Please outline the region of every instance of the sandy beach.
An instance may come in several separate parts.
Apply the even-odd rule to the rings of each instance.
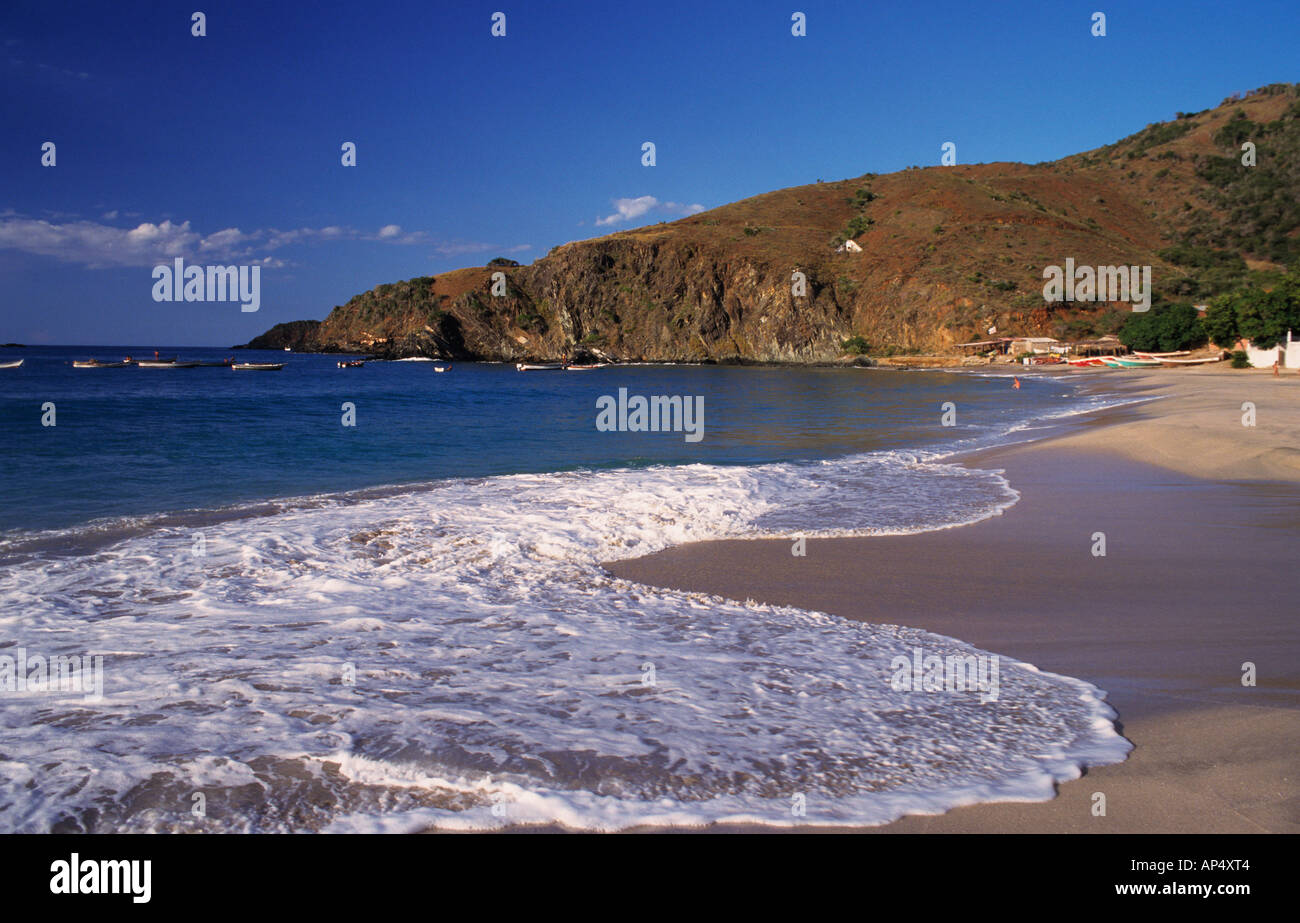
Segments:
[[[1108,692],[1121,731],[1136,747],[1122,764],[1090,769],[1046,803],[975,805],[936,816],[910,816],[867,832],[1243,833],[1300,831],[1300,792],[1295,755],[1300,751],[1300,636],[1293,576],[1300,531],[1300,376],[1219,368],[1067,372],[1095,387],[1138,394],[1153,400],[1078,418],[1044,441],[978,453],[961,461],[974,467],[1001,469],[1022,498],[1004,514],[972,525],[916,535],[808,540],[806,557],[793,557],[787,540],[729,541],[694,544],[608,565],[614,574],[637,582],[823,611],[846,618],[922,628],[1093,683]],[[1091,812],[1097,791],[1106,795],[1106,816]],[[1097,532],[1106,533],[1106,556],[1092,554]],[[1242,684],[1246,663],[1255,664],[1257,684]],[[1243,425],[1244,404],[1253,405],[1254,426]]]

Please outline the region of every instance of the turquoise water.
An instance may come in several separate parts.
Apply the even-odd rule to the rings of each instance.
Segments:
[[[441,375],[425,362],[370,363],[360,369],[339,370],[334,356],[239,352],[237,360],[286,362],[282,372],[236,372],[229,369],[73,369],[73,359],[152,355],[152,347],[72,347],[2,351],[26,359],[22,368],[0,371],[0,428],[4,476],[0,492],[0,531],[66,528],[93,520],[218,507],[263,499],[469,476],[697,463],[745,465],[830,458],[877,450],[933,447],[993,434],[1078,403],[1065,387],[1034,380],[1015,392],[1004,378],[848,369],[629,366],[582,372],[519,372],[507,365],[461,364]],[[595,400],[622,387],[631,394],[701,396],[704,400],[704,439],[688,444],[680,434],[598,432]],[[232,354],[219,349],[162,348],[161,354],[213,361]],[[941,403],[956,404],[956,427],[940,426]],[[344,402],[355,404],[356,427],[342,426]],[[45,402],[55,404],[56,426],[41,426]]]

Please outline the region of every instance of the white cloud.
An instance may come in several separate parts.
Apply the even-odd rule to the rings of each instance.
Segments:
[[[193,252],[201,246],[203,238],[185,222],[178,225],[168,221],[157,224],[146,222],[134,228],[119,228],[88,221],[53,222],[16,216],[0,217],[0,247],[84,264],[93,268],[150,265],[161,259],[167,259]]]
[[[615,212],[602,218],[598,216],[595,221],[596,226],[607,226],[639,218],[652,211],[675,216],[683,216],[695,214],[704,211],[704,206],[697,204],[688,205],[672,202],[660,202],[655,196],[642,196],[634,198],[622,198],[611,200],[615,208]]]
[[[637,218],[647,213],[650,209],[658,204],[658,200],[652,196],[642,196],[635,198],[623,198],[611,200],[617,212],[603,218],[596,218],[596,225],[607,225]]]
[[[694,203],[689,205],[671,202],[665,202],[664,209],[672,213],[682,216],[687,216],[697,214],[706,210],[702,204]]]
[[[94,268],[153,265],[179,257],[256,262],[270,266],[284,265],[267,254],[286,246],[320,241],[357,240],[395,244],[424,244],[433,240],[426,232],[404,232],[398,224],[383,225],[374,233],[338,226],[283,230],[272,228],[258,229],[246,232],[232,226],[203,236],[188,222],[142,222],[130,228],[64,216],[38,220],[7,210],[0,214],[0,249],[10,249]]]

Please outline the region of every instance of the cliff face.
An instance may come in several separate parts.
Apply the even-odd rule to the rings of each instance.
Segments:
[[[509,360],[590,353],[622,359],[821,362],[843,355],[845,340],[860,336],[872,353],[944,351],[957,342],[984,338],[990,325],[1002,333],[1063,336],[1111,332],[1130,311],[1130,304],[1045,303],[1042,268],[1073,258],[1080,265],[1151,265],[1158,296],[1201,301],[1253,269],[1267,269],[1300,254],[1297,157],[1300,105],[1296,86],[1276,85],[1216,108],[1155,125],[1108,147],[1044,165],[990,164],[927,168],[779,190],[673,222],[564,245],[528,266],[471,268],[379,286],[336,308],[324,321],[281,324],[250,344],[311,350]],[[1256,139],[1259,167],[1238,164],[1242,132]],[[1251,217],[1268,226],[1268,235],[1243,236],[1232,231]],[[862,252],[835,252],[843,239],[853,239]],[[505,293],[494,292],[493,272],[504,273]]]
[[[305,320],[277,324],[265,333],[239,348],[280,350],[287,346],[293,349],[311,351],[316,348],[316,333],[322,322],[311,320]]]

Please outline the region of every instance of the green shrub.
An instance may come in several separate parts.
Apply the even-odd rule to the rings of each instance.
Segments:
[[[530,311],[520,311],[515,318],[516,325],[522,329],[531,331],[540,334],[544,334],[548,328],[546,321],[541,316],[534,312]]]
[[[1240,350],[1236,350],[1231,353],[1231,360],[1230,364],[1232,368],[1239,369],[1244,369],[1252,367],[1248,359],[1247,352]]]
[[[1131,349],[1169,352],[1192,349],[1205,345],[1208,340],[1208,335],[1195,308],[1187,304],[1164,304],[1155,306],[1145,312],[1133,312],[1120,330],[1119,337],[1122,343]]]
[[[842,342],[842,349],[847,353],[855,355],[865,355],[869,350],[869,345],[865,338],[859,335],[856,335]]]
[[[1229,121],[1213,135],[1212,141],[1219,147],[1238,147],[1242,142],[1258,135],[1262,127],[1245,117],[1244,113],[1240,112]]]
[[[851,219],[841,233],[844,239],[855,238],[863,233],[874,224],[874,220],[864,215],[858,215]]]

